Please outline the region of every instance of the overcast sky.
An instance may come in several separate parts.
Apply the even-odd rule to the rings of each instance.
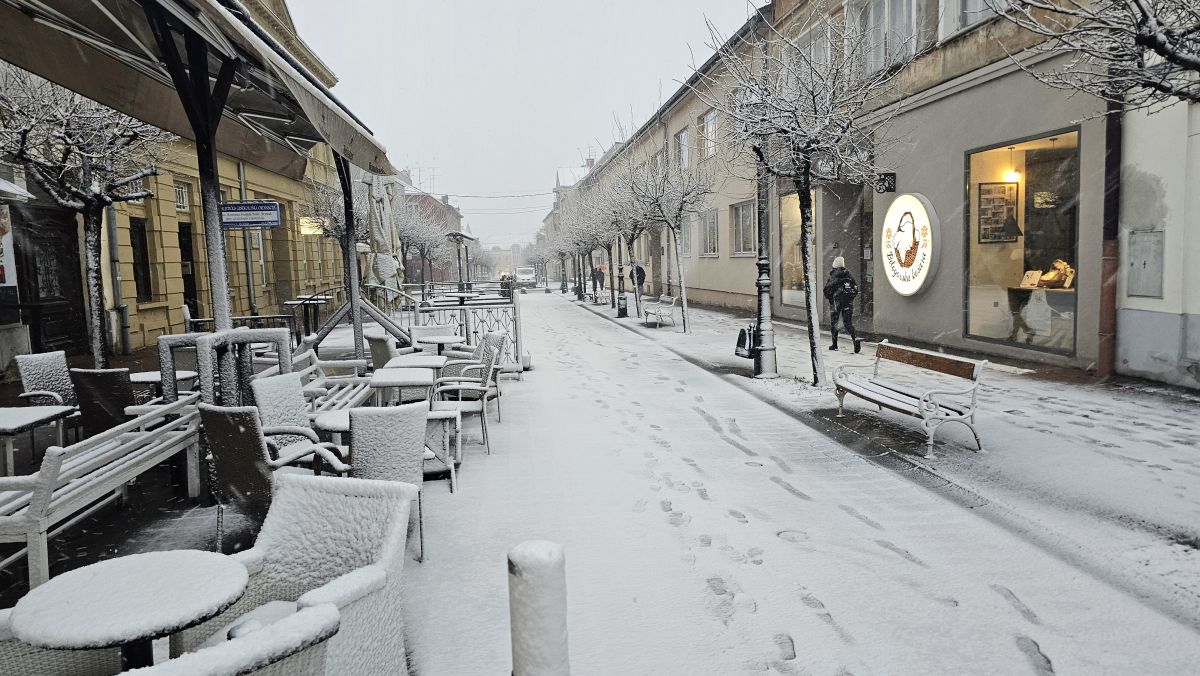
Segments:
[[[555,168],[581,165],[589,153],[597,156],[616,138],[618,121],[627,129],[641,125],[710,52],[706,16],[727,36],[741,26],[750,10],[745,0],[444,0],[429,2],[385,0],[288,0],[299,33],[341,80],[333,91],[377,134],[397,168],[412,168],[414,179],[431,192],[467,195],[546,193],[553,188]],[[518,199],[453,198],[473,232],[489,245],[531,242],[553,200],[549,194]]]

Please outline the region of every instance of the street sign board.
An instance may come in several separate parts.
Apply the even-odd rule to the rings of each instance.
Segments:
[[[223,202],[220,206],[222,229],[273,228],[281,225],[281,214],[279,202],[271,200],[252,200],[250,201],[241,201]]]

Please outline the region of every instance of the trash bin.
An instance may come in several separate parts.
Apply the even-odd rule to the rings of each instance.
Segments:
[[[753,358],[755,349],[754,342],[754,325],[750,325],[740,330],[735,349],[735,355],[744,358]]]

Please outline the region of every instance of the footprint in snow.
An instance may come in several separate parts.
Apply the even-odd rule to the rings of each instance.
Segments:
[[[710,547],[712,543],[712,539],[710,535],[706,534],[701,534],[698,538],[699,545],[702,547]]]
[[[786,633],[780,633],[775,635],[774,640],[780,651],[780,659],[787,661],[796,659],[796,655],[794,641],[791,636]]]
[[[731,510],[728,510],[728,514],[740,523],[748,523],[748,520],[745,514],[737,510]]]
[[[668,513],[672,511],[673,507],[672,506],[672,502],[669,500],[661,500],[660,503],[660,507],[664,513]]]
[[[691,521],[691,516],[683,512],[673,511],[668,514],[668,523],[673,526],[679,527],[680,526],[685,525]]]
[[[636,513],[644,512],[646,508],[647,504],[647,499],[639,499],[634,503],[633,510]]]

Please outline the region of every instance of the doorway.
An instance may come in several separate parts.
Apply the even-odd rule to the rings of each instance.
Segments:
[[[178,240],[181,263],[181,274],[183,285],[184,302],[193,318],[197,318],[201,316],[199,309],[195,270],[193,242],[193,227],[191,223],[180,222],[178,226]]]
[[[14,238],[23,321],[29,328],[32,352],[64,350],[68,355],[88,353],[88,323],[79,319],[86,317],[76,216],[72,211],[23,204],[14,206]]]

